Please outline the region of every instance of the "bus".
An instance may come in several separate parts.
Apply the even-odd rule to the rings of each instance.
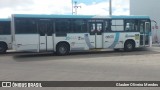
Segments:
[[[85,50],[85,51],[89,50],[93,51],[94,50],[100,50],[112,49],[116,50],[120,49],[124,49],[124,51],[132,51],[136,48],[144,47],[148,47],[151,46],[151,21],[149,17],[150,16],[106,16],[84,15],[51,15],[29,14],[13,14],[12,17],[11,23],[12,27],[13,43],[13,48],[18,51],[22,51],[41,52],[51,51],[55,52],[59,55],[65,55],[73,51],[81,51]]]
[[[11,20],[7,18],[5,19],[0,19],[0,53],[7,53],[5,52],[9,49],[12,49],[12,45],[11,32]]]

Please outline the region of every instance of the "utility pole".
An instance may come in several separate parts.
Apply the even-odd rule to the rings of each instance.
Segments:
[[[73,0],[71,0],[72,4],[72,16],[74,12],[73,11],[73,6],[74,8],[73,4]]]
[[[111,17],[112,13],[112,0],[109,0],[109,14]]]
[[[75,13],[74,11],[75,15],[77,15],[77,9],[80,8],[81,8],[81,6],[77,6],[77,1],[73,2],[75,3],[74,10],[75,8]]]

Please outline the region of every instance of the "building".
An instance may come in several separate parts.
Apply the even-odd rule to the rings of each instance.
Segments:
[[[152,42],[155,43],[160,43],[160,10],[159,12],[160,6],[160,0],[130,0],[130,15],[146,15],[150,16],[150,17],[152,21]]]

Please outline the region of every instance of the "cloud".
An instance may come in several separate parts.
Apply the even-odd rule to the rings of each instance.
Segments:
[[[130,13],[129,14],[129,9],[130,5],[129,7],[130,3],[130,0],[112,0],[113,4],[112,3],[113,11],[113,15],[129,15]]]
[[[72,9],[71,4],[71,0],[35,0],[36,5],[33,6],[33,11],[37,11],[35,12],[40,13],[46,14],[44,13],[51,14],[66,14],[71,13],[71,7]]]
[[[8,17],[12,14],[72,14],[72,5],[71,0],[0,0],[0,12],[4,12],[0,14],[0,18]],[[100,2],[96,2],[93,0],[90,4],[82,3],[81,4],[79,0],[77,6],[81,6],[81,8],[78,8],[78,14],[87,15],[108,15],[109,13],[109,5],[108,0],[105,0]],[[129,15],[129,0],[113,0],[113,15]]]
[[[109,2],[106,0],[107,1],[97,3],[93,3],[89,5],[87,5],[83,3],[77,4],[83,8],[78,8],[78,14],[82,14],[89,15],[93,14],[96,15],[109,15]],[[112,0],[112,14],[115,15],[129,15],[129,1],[131,0]]]
[[[89,15],[108,15],[109,7],[108,9],[109,5],[108,2],[102,2],[98,3],[92,3],[91,5],[87,5],[83,3],[77,5],[80,6],[82,7],[80,8],[78,8],[78,14]]]
[[[0,6],[2,4],[4,5],[0,7],[0,12],[3,12],[3,14],[0,14],[0,16],[1,18],[8,17],[12,14],[68,14],[70,13],[71,15],[71,0],[9,0],[5,1],[6,0],[1,0],[0,2],[1,2]],[[16,1],[13,4],[11,3],[14,1]],[[15,3],[16,2],[18,3]]]
[[[0,0],[0,6],[1,10],[3,8],[16,8],[18,6],[27,6],[33,3],[33,0]]]

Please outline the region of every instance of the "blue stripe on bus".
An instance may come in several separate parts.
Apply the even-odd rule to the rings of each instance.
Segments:
[[[96,16],[94,15],[50,15],[36,14],[15,14],[14,17],[25,18],[92,18]]]
[[[113,18],[111,19],[149,19],[149,16],[109,16],[105,15],[107,16],[103,15],[104,16],[96,15],[54,15],[50,14],[52,15],[49,15],[45,14],[47,15],[43,14],[15,14],[12,16],[22,18],[85,18],[83,19],[87,18],[85,19],[90,18],[98,18],[109,19]]]
[[[115,40],[113,42],[111,46],[108,47],[111,48],[115,48],[115,47],[117,44],[119,40],[120,36],[120,32],[116,32]]]
[[[85,37],[85,41],[88,47],[91,48],[95,48],[93,47],[95,46],[91,45],[90,40],[88,34],[85,34],[84,37]]]
[[[151,17],[147,16],[133,16],[129,15],[131,16],[111,16],[112,19],[149,19]]]
[[[0,19],[0,21],[11,21],[11,20],[7,18],[8,19]]]

